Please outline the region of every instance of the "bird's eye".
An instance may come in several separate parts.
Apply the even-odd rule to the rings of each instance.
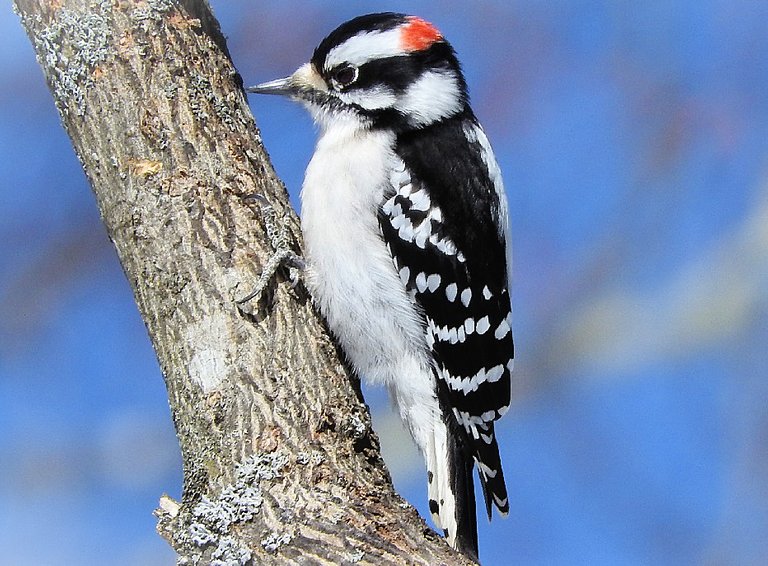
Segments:
[[[352,84],[358,78],[358,69],[351,65],[343,65],[335,69],[332,74],[332,78],[334,82],[338,87],[343,88]]]

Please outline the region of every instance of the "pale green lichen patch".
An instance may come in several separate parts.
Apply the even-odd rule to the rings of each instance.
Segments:
[[[288,456],[278,453],[251,455],[235,469],[235,482],[226,486],[216,498],[203,497],[192,511],[193,519],[188,529],[189,538],[197,546],[203,548],[215,545],[211,564],[222,566],[232,566],[246,564],[251,558],[251,551],[233,536],[232,526],[253,519],[259,512],[263,502],[262,482],[279,478],[282,470],[288,464]],[[269,539],[269,549],[262,540],[262,546],[271,552],[290,541],[284,533],[273,540]]]
[[[132,11],[130,15],[133,20],[139,22],[147,22],[151,20],[156,20],[162,15],[175,7],[175,0],[150,0],[135,7]]]
[[[319,451],[315,450],[311,452],[299,452],[296,457],[296,462],[301,465],[319,465],[325,461],[325,457],[323,453]]]
[[[289,543],[292,539],[291,535],[287,533],[270,533],[265,539],[261,540],[260,544],[267,552],[274,553],[282,546]]]
[[[197,120],[203,123],[207,121],[210,117],[208,110],[210,110],[226,125],[233,127],[235,121],[232,107],[214,91],[214,88],[209,78],[198,74],[192,74],[189,78],[188,86],[189,90],[189,102],[190,110]]]
[[[360,550],[356,550],[347,554],[346,559],[349,562],[354,563],[358,563],[363,559],[365,555],[364,551]]]
[[[94,84],[100,75],[100,66],[113,60],[116,55],[114,36],[114,12],[116,8],[112,0],[100,0],[91,4],[89,9],[75,10],[64,7],[53,10],[50,21],[44,20],[39,14],[29,15],[19,13],[25,29],[36,31],[31,35],[39,62],[48,73],[48,78],[58,108],[63,115],[75,112],[78,116],[85,113],[85,94]],[[162,15],[175,6],[173,0],[150,0],[137,5],[125,4],[131,11],[127,15],[135,22],[159,21]]]
[[[39,15],[29,16],[21,15],[25,28],[38,30],[33,36],[38,60],[44,68],[49,70],[49,82],[53,90],[56,103],[62,113],[66,114],[73,110],[80,116],[85,112],[84,93],[94,82],[94,72],[98,66],[114,57],[111,21],[111,0],[103,0],[88,11],[77,11],[61,7],[50,22],[44,23]]]
[[[217,547],[212,554],[211,566],[239,566],[248,564],[252,556],[251,550],[245,547],[231,537],[223,537],[219,542]]]

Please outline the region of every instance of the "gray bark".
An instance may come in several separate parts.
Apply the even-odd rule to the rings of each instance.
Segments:
[[[446,564],[467,563],[431,531],[417,513],[394,492],[356,382],[346,370],[309,301],[280,280],[271,286],[268,300],[247,309],[238,307],[235,300],[247,294],[271,252],[260,217],[244,196],[262,193],[288,222],[300,252],[298,221],[268,160],[217,23],[202,0],[15,0],[16,8],[32,42],[65,127],[92,186],[103,219],[132,289],[161,365],[183,457],[184,485],[181,502],[164,496],[157,511],[159,531],[178,553],[181,564],[262,564]]]

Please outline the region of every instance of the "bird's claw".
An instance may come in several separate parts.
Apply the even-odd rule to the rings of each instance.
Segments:
[[[300,275],[306,266],[305,260],[291,249],[291,236],[287,219],[277,220],[275,210],[267,198],[258,193],[254,193],[245,196],[243,200],[249,203],[255,203],[259,205],[267,236],[273,251],[251,293],[235,302],[239,305],[255,299],[260,299],[265,289],[276,273],[279,268],[284,266],[288,268],[288,275],[292,288],[296,287],[301,279]]]

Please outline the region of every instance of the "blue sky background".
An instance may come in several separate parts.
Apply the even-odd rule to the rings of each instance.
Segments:
[[[750,1],[702,0],[631,2],[268,2],[212,1],[237,67],[248,84],[283,76],[307,59],[317,42],[337,24],[360,13],[389,9],[418,14],[436,23],[455,46],[465,67],[475,108],[495,146],[509,192],[515,248],[516,403],[498,428],[513,511],[507,520],[480,521],[483,564],[759,564],[768,556],[768,95],[768,4]],[[160,371],[119,264],[99,220],[95,203],[17,19],[6,4],[0,10],[0,373],[0,547],[6,564],[171,565],[174,555],[154,531],[153,510],[161,493],[180,495],[180,460]],[[295,202],[315,136],[308,116],[287,101],[265,97],[250,100],[268,149]],[[425,482],[421,463],[388,406],[384,391],[367,392],[398,489],[425,514]]]

